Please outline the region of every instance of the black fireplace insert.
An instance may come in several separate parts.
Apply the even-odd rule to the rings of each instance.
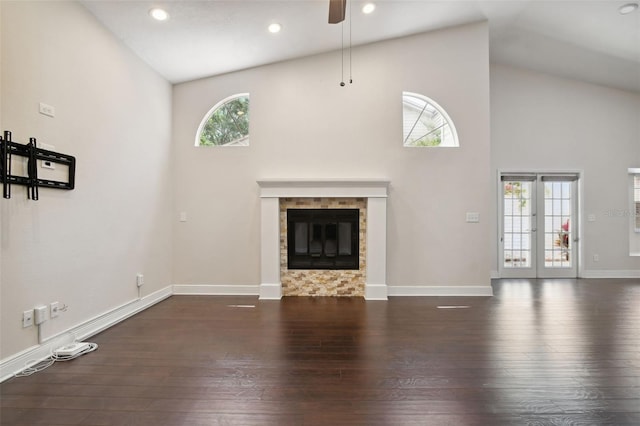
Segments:
[[[287,217],[288,269],[318,269],[359,270],[359,209],[287,209]]]

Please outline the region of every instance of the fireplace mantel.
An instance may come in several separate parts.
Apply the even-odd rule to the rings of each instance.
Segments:
[[[282,287],[280,277],[280,235],[279,198],[353,197],[367,198],[366,278],[365,289],[365,298],[369,300],[387,300],[386,267],[386,203],[388,188],[390,181],[386,179],[366,179],[264,179],[256,181],[260,188],[261,210],[261,270],[260,299],[280,299],[282,295]]]
[[[366,198],[377,197],[387,198],[387,189],[390,182],[388,180],[374,179],[326,179],[322,180],[314,179],[266,179],[256,181],[261,189],[260,198],[269,197],[360,197]]]

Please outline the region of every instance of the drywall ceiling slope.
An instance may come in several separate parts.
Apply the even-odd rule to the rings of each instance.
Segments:
[[[83,4],[112,32],[170,82],[177,83],[337,49],[344,43],[358,45],[488,19],[490,27],[492,61],[507,63],[624,89],[640,91],[640,9],[623,17],[616,9],[626,1],[537,0],[485,1],[377,0],[375,12],[366,16],[360,11],[364,1],[349,1],[345,26],[327,24],[328,2],[324,0],[241,0],[219,1],[167,0],[160,3],[146,0],[82,0]],[[152,21],[147,11],[160,4],[170,13],[170,19],[165,22]],[[282,31],[277,34],[269,34],[266,27],[273,22],[281,23]]]

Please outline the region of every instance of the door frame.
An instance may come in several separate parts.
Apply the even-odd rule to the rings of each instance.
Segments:
[[[503,211],[504,207],[503,198],[502,175],[536,175],[536,186],[540,181],[539,176],[542,175],[576,175],[577,179],[575,183],[577,201],[574,202],[577,209],[574,228],[578,241],[574,243],[576,269],[577,277],[582,277],[584,272],[584,259],[583,255],[584,251],[584,241],[583,237],[584,233],[583,225],[584,207],[583,185],[584,171],[580,169],[539,169],[525,168],[513,169],[497,169],[496,180],[496,187],[497,220],[496,250],[497,272],[498,278],[514,278],[508,269],[504,269],[503,254],[503,228],[504,224],[503,217]],[[538,267],[536,266],[533,270],[532,278],[538,278]],[[541,188],[537,188],[535,196],[537,204],[539,203],[538,196]],[[537,253],[540,247],[536,247]],[[538,262],[537,256],[536,252],[536,262]]]

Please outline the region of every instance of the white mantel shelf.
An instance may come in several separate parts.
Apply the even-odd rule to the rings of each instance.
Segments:
[[[318,179],[290,179],[275,178],[258,180],[261,202],[261,272],[260,299],[280,299],[282,295],[280,275],[280,215],[279,198],[308,198],[329,197],[333,198],[348,197],[367,198],[366,276],[365,295],[366,300],[387,300],[388,291],[386,281],[386,224],[387,194],[390,181],[382,178]]]
[[[261,198],[278,197],[367,197],[386,197],[388,187],[391,181],[384,179],[374,179],[361,178],[357,179],[266,179],[258,180],[257,182],[261,189],[260,194]]]

